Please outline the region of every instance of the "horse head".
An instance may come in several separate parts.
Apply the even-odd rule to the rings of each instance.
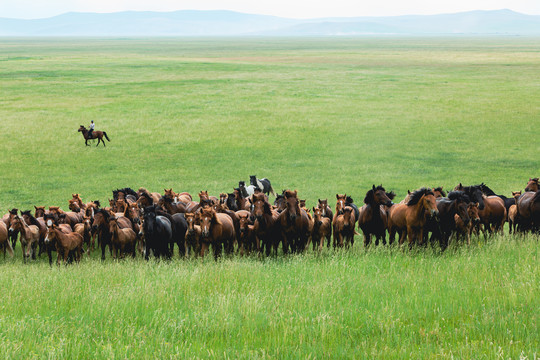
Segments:
[[[297,196],[297,190],[291,191],[292,190],[287,190],[284,195],[286,203],[285,203],[288,214],[289,219],[293,222],[296,220],[296,217],[301,215],[300,212],[299,200]]]
[[[336,204],[336,214],[343,214],[343,211],[346,205],[346,200],[347,196],[346,194],[340,195],[342,194],[336,194],[337,203]]]
[[[367,192],[364,201],[364,203],[374,206],[381,205],[391,206],[393,203],[387,194],[385,189],[380,185],[376,187],[372,184],[372,189]]]
[[[253,209],[253,215],[260,221],[262,220],[265,214],[271,214],[270,204],[267,202],[263,194],[254,194],[252,199]]]
[[[535,192],[539,191],[539,178],[530,178],[525,189],[526,192],[531,191]]]

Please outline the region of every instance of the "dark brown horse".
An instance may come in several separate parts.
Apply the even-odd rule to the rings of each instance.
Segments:
[[[20,239],[22,248],[23,258],[24,262],[28,258],[36,259],[36,249],[39,242],[40,233],[38,226],[34,225],[28,225],[24,220],[17,215],[12,219],[9,231],[18,231],[20,234]]]
[[[260,244],[260,251],[265,251],[266,256],[270,255],[273,248],[274,252],[274,255],[277,255],[278,246],[282,239],[279,223],[279,214],[276,210],[272,210],[271,206],[268,202],[263,193],[253,195],[253,207],[252,214],[255,218],[254,227],[254,231],[257,243]]]
[[[460,238],[465,237],[468,245],[470,245],[470,240],[472,232],[474,231],[476,226],[480,223],[480,219],[478,213],[478,203],[469,203],[467,206],[467,213],[470,220],[469,222],[466,222],[457,214],[454,215],[454,219],[456,224],[456,229],[455,231],[456,235],[456,239],[458,242]]]
[[[258,253],[260,250],[260,244],[256,240],[253,221],[251,220],[252,216],[250,212],[246,210],[238,210],[235,214],[238,219],[239,224],[237,234],[238,250],[243,257],[245,251],[247,254],[256,249]]]
[[[109,220],[109,231],[111,234],[111,242],[113,250],[113,259],[122,258],[125,254],[129,254],[133,257],[135,257],[136,251],[136,243],[137,235],[132,228],[120,228],[118,223],[118,219],[112,216]]]
[[[186,246],[185,244],[186,250],[186,256],[188,256],[190,251],[196,256],[200,254],[201,246],[200,238],[201,238],[201,226],[196,224],[197,220],[197,215],[193,213],[186,213],[185,218],[188,225],[188,229],[187,229],[185,238]]]
[[[89,131],[85,126],[81,125],[77,131],[82,133],[85,140],[85,145],[88,146],[88,140],[98,139],[98,142],[96,146],[98,146],[101,141],[105,147],[105,141],[104,143],[103,137],[105,137],[109,142],[110,140],[105,131],[93,131],[91,136],[89,136]]]
[[[360,210],[360,215],[358,221],[358,226],[364,235],[364,245],[367,246],[371,243],[371,235],[375,235],[375,245],[378,245],[380,240],[382,239],[383,244],[386,244],[386,232],[387,216],[385,208],[382,206],[392,206],[393,204],[391,200],[387,195],[386,191],[382,185],[377,186],[373,185],[371,189],[366,194],[364,201],[365,205]]]
[[[286,208],[281,212],[279,220],[283,238],[283,250],[286,255],[290,245],[291,252],[296,253],[303,252],[308,242],[310,234],[310,222],[306,211],[300,208],[296,189],[295,191],[287,190],[284,194],[286,202]]]

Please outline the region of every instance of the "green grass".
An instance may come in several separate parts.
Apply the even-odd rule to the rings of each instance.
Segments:
[[[524,188],[528,178],[538,176],[540,93],[540,51],[537,37],[450,37],[446,38],[362,37],[357,38],[135,39],[0,39],[0,172],[0,210],[46,205],[66,206],[72,193],[80,193],[85,201],[112,197],[111,189],[126,187],[196,192],[207,189],[213,196],[228,190],[253,174],[270,179],[277,190],[293,188],[312,206],[318,199],[346,192],[360,202],[371,185],[381,183],[402,198],[410,188],[485,182],[499,194]],[[95,255],[76,266],[50,268],[45,259],[23,265],[19,245],[15,259],[0,260],[0,353],[5,358],[424,358],[538,358],[539,263],[537,238],[499,238],[439,254],[430,250],[411,252],[380,248],[364,251],[358,244],[348,253],[296,256],[263,261],[252,258],[158,263],[138,260],[100,263]],[[76,129],[92,120],[112,138],[105,148],[86,147]]]

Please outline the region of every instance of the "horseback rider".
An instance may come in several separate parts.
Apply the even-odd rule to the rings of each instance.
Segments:
[[[91,122],[91,123],[89,127],[88,138],[90,139],[94,138],[92,136],[92,134],[95,128],[95,125],[92,119]]]

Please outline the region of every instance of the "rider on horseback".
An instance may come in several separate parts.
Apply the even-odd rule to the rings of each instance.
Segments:
[[[92,119],[91,122],[91,123],[89,127],[88,138],[88,139],[92,139],[93,138],[92,135],[94,134],[92,134],[95,128],[95,125]]]

